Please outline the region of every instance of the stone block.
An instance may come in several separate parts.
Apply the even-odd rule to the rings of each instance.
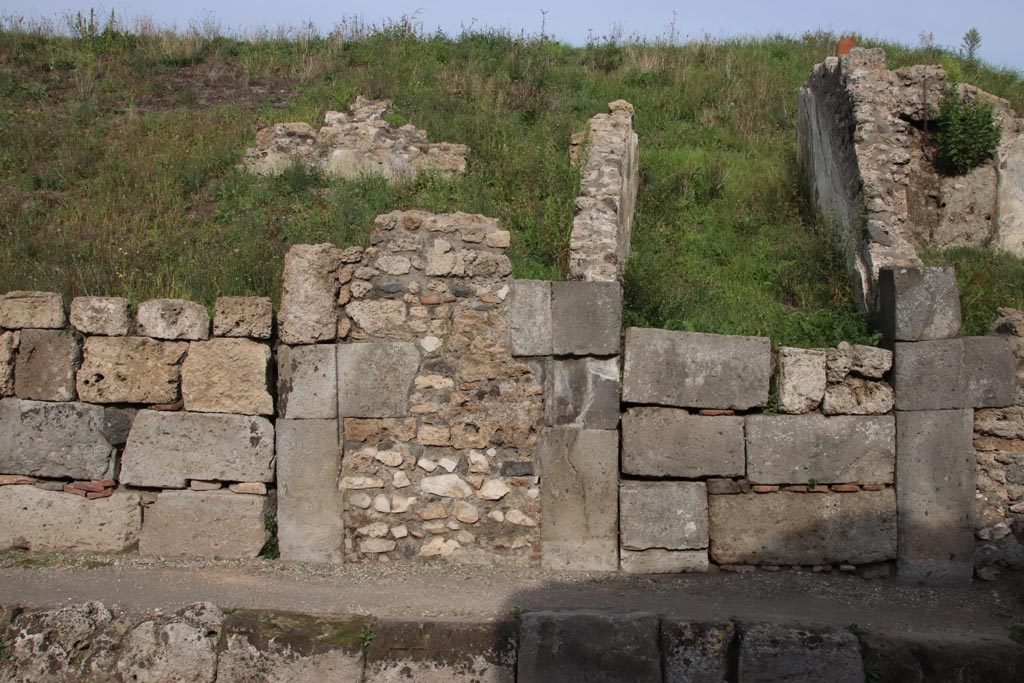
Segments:
[[[130,302],[127,298],[115,297],[95,297],[89,296],[73,298],[70,309],[70,321],[73,327],[81,333],[90,335],[125,336],[129,334],[131,325]]]
[[[1010,341],[1002,337],[968,337],[955,339],[896,344],[893,379],[896,409],[905,411],[995,407],[1005,407],[1014,403],[1016,361]]]
[[[621,568],[624,573],[635,574],[703,573],[707,571],[709,565],[707,549],[695,550],[670,550],[655,548],[637,551],[621,548],[620,553]]]
[[[822,349],[805,349],[786,347],[780,347],[778,351],[778,376],[777,387],[779,411],[785,413],[805,413],[816,409],[824,397],[826,385],[826,352]]]
[[[140,303],[137,313],[138,334],[158,339],[171,340],[204,340],[210,338],[210,317],[205,307],[193,302],[175,299],[154,299]]]
[[[0,332],[0,398],[14,395],[15,391],[14,372],[15,368],[17,343],[19,334],[13,331]]]
[[[520,628],[517,682],[522,683],[539,683],[551,681],[562,683],[622,683],[640,681],[662,681],[662,674],[658,638],[659,620],[655,614],[637,613],[616,614],[585,611],[570,612],[534,612],[523,615]]]
[[[144,337],[90,337],[85,340],[83,363],[77,374],[77,389],[82,400],[94,403],[121,403],[164,404],[177,402],[179,395],[181,364],[189,345],[184,342],[163,342]]]
[[[827,358],[826,373],[828,383],[840,383],[851,373],[865,378],[880,379],[892,368],[893,355],[892,350],[862,345],[851,345],[845,342],[840,342],[836,348],[826,350]]]
[[[286,252],[282,282],[282,295],[279,316],[279,336],[282,343],[291,345],[333,341],[337,338],[339,275],[342,265],[343,251],[331,244],[324,243],[315,245],[294,245]]]
[[[71,330],[25,329],[19,332],[19,344],[15,369],[15,393],[19,398],[49,401],[72,401],[76,399],[75,382],[75,373],[81,360],[81,348],[78,339]]]
[[[142,516],[138,495],[134,493],[117,491],[107,498],[93,499],[56,491],[47,491],[31,486],[0,486],[0,549],[16,548],[44,552],[121,552],[133,548],[138,542]]]
[[[819,414],[802,415],[750,415],[746,419],[747,478],[754,484],[860,483],[869,484],[887,484],[893,482],[895,462],[895,419],[891,416],[847,416],[825,417]]]
[[[814,565],[846,563],[858,565],[895,559],[897,542],[896,498],[892,488],[880,491],[853,493],[789,493],[714,495],[709,497],[711,556],[718,564]]]
[[[338,352],[334,345],[308,345],[291,347],[282,345],[277,350],[278,412],[280,417],[292,419],[330,419],[338,417],[337,393],[338,389],[337,357]]]
[[[836,683],[865,683],[865,674],[859,641],[851,631],[816,627],[810,628],[772,624],[744,625],[741,629],[738,675],[738,680],[748,683],[775,683],[779,681],[828,681]]]
[[[617,282],[574,282],[551,282],[551,316],[553,353],[557,355],[600,356],[617,355],[620,350],[622,298],[621,287]]]
[[[224,490],[212,491],[164,491],[159,494],[155,503],[147,508],[140,538],[139,554],[172,557],[256,558],[269,536],[265,528],[265,517],[269,512],[268,498],[264,496],[243,495]]]
[[[297,420],[283,419],[276,422],[278,503],[277,520],[281,558],[288,561],[338,563],[342,561],[344,533],[343,518],[343,495],[337,485],[341,461],[337,420]]]
[[[0,473],[83,480],[108,479],[113,475],[113,448],[104,434],[105,412],[102,407],[72,402],[41,402],[7,398],[0,401]]]
[[[55,329],[64,327],[66,320],[62,298],[58,293],[31,291],[12,291],[0,296],[0,328],[10,329],[37,328]]]
[[[666,616],[661,622],[660,635],[664,683],[717,683],[728,680],[730,665],[729,659],[736,637],[736,628],[731,622],[707,623],[692,622]]]
[[[899,518],[899,555],[897,568],[900,578],[908,582],[934,584],[969,582],[973,574],[975,514],[976,458],[973,446],[973,410],[897,412],[897,499]]]
[[[881,330],[886,339],[897,341],[918,341],[944,339],[956,337],[960,334],[961,322],[961,312],[958,290],[954,268],[902,267],[882,268],[879,277],[879,316]]]
[[[538,448],[538,459],[541,470],[541,507],[544,512],[544,522],[541,526],[541,546],[542,564],[550,569],[588,571],[615,571],[618,567],[618,432],[612,431],[553,428],[546,431]]]
[[[513,356],[535,356],[552,355],[551,283],[546,281],[516,280],[513,285],[509,305],[509,322],[511,330],[511,347]]]
[[[551,359],[545,373],[545,395],[544,404],[545,424],[549,426],[570,426],[586,429],[614,430],[618,427],[620,409],[619,362],[617,357],[608,359],[582,358]]]
[[[191,343],[182,368],[182,395],[186,411],[270,415],[274,412],[273,400],[268,391],[268,373],[271,357],[270,346],[247,339],[221,338]]]
[[[142,410],[137,414],[123,454],[120,479],[122,483],[141,487],[184,488],[190,478],[207,481],[252,482],[272,482],[274,474],[274,427],[264,417]]]
[[[623,402],[699,408],[743,410],[767,404],[771,370],[770,339],[761,337],[730,336],[652,329],[630,328],[626,334],[623,392]]]
[[[339,417],[401,417],[408,414],[408,404],[415,377],[419,370],[420,354],[416,344],[409,342],[367,342],[369,343],[337,344],[338,412]]]
[[[620,484],[619,493],[620,535],[622,547],[631,550],[642,550],[656,548],[671,550],[694,550],[708,547],[708,514],[706,485],[701,482],[634,481],[625,481]]]
[[[894,392],[886,382],[874,381],[853,376],[849,376],[840,383],[829,384],[826,389],[821,411],[826,415],[882,415],[891,411],[894,404]]]
[[[639,407],[628,409],[622,420],[622,472],[628,475],[668,478],[743,477],[745,470],[744,443],[744,417],[690,415],[686,411],[672,408]]]
[[[273,304],[269,297],[219,297],[214,303],[213,333],[214,337],[241,337],[262,340],[270,339],[273,326]]]

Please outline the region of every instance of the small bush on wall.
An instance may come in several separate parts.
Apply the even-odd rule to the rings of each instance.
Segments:
[[[976,97],[963,97],[957,88],[951,86],[940,107],[936,131],[936,163],[942,171],[951,175],[963,175],[978,167],[994,154],[1001,139],[1001,129],[995,118],[993,104]]]

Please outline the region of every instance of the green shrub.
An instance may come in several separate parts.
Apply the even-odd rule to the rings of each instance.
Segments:
[[[963,175],[979,166],[994,154],[1001,138],[1001,128],[995,119],[993,104],[978,97],[963,97],[957,88],[953,87],[948,92],[940,107],[936,135],[936,163],[942,171],[954,175]]]

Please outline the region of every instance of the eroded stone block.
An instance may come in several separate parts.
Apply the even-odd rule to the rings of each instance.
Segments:
[[[87,480],[112,478],[113,472],[113,447],[104,435],[105,415],[103,407],[74,402],[41,402],[7,398],[0,401],[0,473]]]
[[[623,481],[619,488],[620,535],[622,547],[631,550],[642,550],[656,548],[671,550],[690,550],[708,548],[708,514],[706,485],[702,482],[635,481]]]
[[[286,254],[282,279],[282,295],[279,316],[279,335],[282,343],[291,345],[331,341],[337,338],[338,314],[337,298],[339,287],[338,275],[342,265],[343,251],[330,243],[313,245],[293,245]]]
[[[141,510],[137,494],[117,491],[110,497],[92,500],[60,491],[48,491],[32,486],[0,486],[0,549],[18,548],[46,552],[121,552],[131,549],[138,541],[141,522]]]
[[[265,517],[269,512],[267,497],[237,494],[224,490],[212,491],[165,491],[159,494],[155,503],[147,508],[139,545],[140,554],[170,557],[197,557],[250,558],[258,555],[269,535],[265,528]]]
[[[70,311],[70,322],[75,329],[84,334],[114,336],[125,336],[129,334],[131,325],[130,302],[127,298],[115,297],[77,297],[72,300]]]
[[[660,640],[664,670],[664,683],[715,683],[728,680],[730,651],[736,636],[736,627],[730,622],[708,623],[691,622],[669,617],[661,619]]]
[[[552,355],[551,283],[546,281],[516,280],[513,285],[509,305],[509,322],[511,330],[511,348],[514,356],[539,356]]]
[[[273,400],[268,391],[268,372],[271,355],[269,345],[246,339],[220,339],[191,343],[182,368],[182,395],[186,411],[269,415],[274,412]]]
[[[159,404],[173,403],[178,400],[181,369],[181,363],[190,345],[184,342],[163,342],[144,337],[90,337],[85,340],[83,363],[77,374],[77,389],[82,400],[94,403],[126,403]]]
[[[33,328],[57,329],[63,327],[66,321],[62,298],[58,293],[31,291],[12,291],[0,296],[0,328],[12,329]]]
[[[14,395],[15,391],[14,375],[16,356],[18,333],[13,331],[0,332],[0,398]]]
[[[622,419],[622,471],[628,475],[660,477],[697,478],[709,476],[731,477],[744,475],[745,468],[744,447],[744,417],[720,416],[715,417],[691,415],[684,410],[669,408],[641,407],[629,409]]]
[[[779,411],[785,413],[805,413],[816,409],[824,396],[826,384],[826,352],[822,349],[805,349],[786,347],[780,347],[778,353],[778,403]]]
[[[549,426],[572,426],[588,429],[616,429],[619,421],[620,402],[619,379],[619,363],[617,357],[608,359],[586,358],[553,359],[549,362],[545,375],[545,423]]]
[[[622,296],[621,287],[617,282],[572,282],[551,282],[551,301],[552,341],[553,351],[555,355],[605,356],[618,354],[620,349]]]
[[[81,359],[81,350],[78,339],[71,330],[24,329],[19,332],[19,345],[15,367],[15,393],[19,398],[49,401],[72,401],[76,399],[75,374]]]
[[[420,354],[415,342],[367,342],[369,343],[337,344],[338,410],[339,417],[401,417],[407,415],[409,398],[420,363]]]
[[[242,337],[263,340],[270,339],[273,326],[273,307],[271,299],[267,297],[219,297],[214,303],[213,336],[218,337]]]
[[[330,419],[338,417],[337,394],[338,390],[337,351],[334,345],[310,345],[290,347],[282,345],[277,350],[277,367],[278,387],[277,396],[279,416],[292,419]]]
[[[896,341],[920,341],[952,338],[960,335],[961,317],[959,297],[954,268],[898,267],[882,269],[879,276],[879,302],[880,324],[884,337]]]
[[[137,310],[138,335],[167,340],[204,340],[210,337],[210,318],[206,309],[197,303],[175,299],[153,299],[141,303]]]
[[[756,624],[742,626],[738,677],[745,683],[775,683],[779,681],[829,681],[837,683],[864,683],[865,675],[859,642],[856,636],[848,630],[796,627],[771,624]]]

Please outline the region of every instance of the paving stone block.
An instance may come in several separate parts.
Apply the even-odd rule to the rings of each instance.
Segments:
[[[55,329],[64,327],[66,320],[62,298],[58,293],[31,291],[12,291],[0,296],[0,328],[10,329],[37,328]]]
[[[104,434],[105,412],[102,407],[76,402],[42,402],[7,398],[0,401],[0,473],[84,480],[113,478],[113,447]]]
[[[769,338],[718,335],[653,329],[630,328],[626,334],[623,392],[623,400],[628,403],[653,404],[682,407],[743,410],[767,404],[772,363]]]
[[[91,499],[59,491],[48,491],[32,486],[0,486],[0,549],[17,548],[43,552],[122,552],[130,549],[138,543],[141,517],[138,494],[116,491],[109,498]]]
[[[632,574],[702,573],[707,571],[709,565],[707,549],[695,550],[669,550],[657,548],[642,550],[632,550],[621,548],[620,553],[621,568],[623,572]]]
[[[182,396],[186,410],[200,412],[271,415],[274,411],[273,399],[268,391],[268,373],[271,357],[270,346],[247,339],[220,338],[199,342],[192,342],[182,368]]]
[[[713,495],[709,497],[711,558],[720,564],[816,565],[845,563],[864,564],[895,559],[897,542],[896,498],[892,488],[880,491],[853,493],[787,493]]]
[[[880,327],[886,339],[897,341],[920,341],[952,338],[960,335],[961,319],[960,303],[954,268],[898,267],[882,269],[879,276],[879,301]]]
[[[517,683],[542,683],[557,681],[561,683],[599,683],[649,681],[661,681],[662,677],[658,638],[659,621],[657,615],[642,613],[614,614],[580,611],[563,613],[536,612],[523,615],[520,630]]]
[[[50,401],[72,401],[76,399],[75,374],[81,360],[81,349],[78,338],[71,330],[25,329],[18,334],[20,339],[15,367],[15,393],[19,398]]]
[[[618,433],[614,431],[553,428],[546,431],[537,450],[541,471],[541,506],[545,517],[541,528],[542,564],[551,569],[586,571],[615,571],[618,567]]]
[[[703,623],[666,617],[661,620],[660,639],[665,683],[718,683],[728,679],[730,664],[730,655],[736,636],[736,628],[731,622]]]
[[[619,362],[616,357],[607,359],[583,358],[551,359],[547,367],[544,405],[545,423],[549,426],[571,426],[587,429],[617,429],[620,411]]]
[[[551,283],[546,281],[516,280],[513,284],[509,306],[509,319],[511,331],[511,347],[513,356],[539,356],[552,355]]]
[[[165,491],[159,494],[155,503],[147,508],[141,534],[139,549],[140,554],[173,557],[253,558],[258,555],[269,536],[265,528],[265,517],[269,512],[268,497],[236,494],[226,490],[212,491]]]
[[[672,550],[688,550],[708,548],[708,514],[706,485],[701,482],[625,481],[620,484],[619,493],[620,534],[622,547],[631,550],[643,550],[653,548]]]
[[[115,297],[90,297],[77,297],[72,300],[70,311],[70,322],[75,329],[84,334],[114,336],[125,336],[129,334],[131,325],[130,302],[127,298]]]
[[[891,415],[875,416],[844,416],[826,417],[819,414],[800,415],[750,415],[746,419],[747,478],[754,484],[862,483],[871,484],[887,484],[893,482],[895,462],[895,420]]]
[[[137,312],[138,334],[158,339],[171,340],[204,340],[210,338],[210,318],[206,309],[199,304],[185,300],[173,299],[155,299],[141,302]]]
[[[266,418],[254,416],[211,414],[142,410],[137,414],[122,457],[121,483],[145,487],[184,488],[189,480],[242,482],[272,482],[274,473],[274,427]]]
[[[269,297],[219,297],[214,305],[213,333],[215,337],[241,337],[262,340],[270,339],[273,326],[273,304]]]
[[[741,626],[738,679],[744,683],[775,683],[779,681],[828,681],[836,683],[865,683],[865,675],[859,642],[854,634],[847,630],[767,624]]]
[[[369,342],[367,343],[337,344],[338,400],[338,417],[401,417],[408,414],[408,404],[415,377],[419,370],[420,354],[416,344],[411,342]]]
[[[913,583],[935,584],[969,582],[973,573],[975,515],[976,459],[973,447],[973,410],[897,412],[897,498],[899,517],[899,548],[898,573],[902,580]]]
[[[630,408],[622,418],[622,472],[629,475],[657,477],[700,478],[708,476],[731,477],[743,477],[745,469],[744,446],[744,417],[690,415],[685,410],[653,407]]]
[[[905,411],[995,407],[1005,407],[1014,403],[1016,361],[1011,342],[1006,337],[972,337],[911,343],[896,343],[895,348],[894,371],[895,409]]]
[[[277,393],[278,413],[280,417],[295,419],[329,419],[338,417],[338,406],[337,399],[338,383],[337,360],[338,352],[334,345],[308,345],[291,347],[282,345],[277,350],[277,366],[278,389]]]
[[[622,296],[621,287],[617,282],[573,282],[552,282],[552,337],[553,351],[555,355],[600,356],[617,355],[620,349]]]
[[[299,420],[281,419],[276,424],[277,446],[278,530],[281,558],[288,561],[337,563],[342,562],[344,534],[343,515],[344,510],[343,495],[337,484],[341,461],[337,420]]]

